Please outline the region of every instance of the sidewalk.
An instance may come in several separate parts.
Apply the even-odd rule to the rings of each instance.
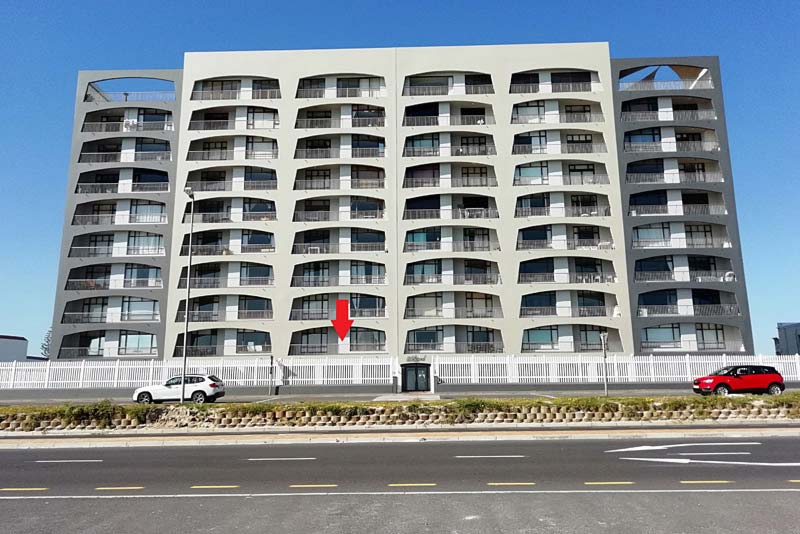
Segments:
[[[208,446],[302,444],[351,443],[447,442],[452,441],[517,441],[521,440],[618,439],[800,437],[800,423],[794,421],[780,422],[775,421],[724,423],[715,424],[707,422],[666,424],[661,422],[607,422],[555,424],[519,423],[454,425],[416,425],[412,428],[400,429],[396,426],[376,425],[366,431],[362,428],[285,428],[254,431],[250,429],[208,429],[145,429],[127,432],[120,436],[120,431],[75,431],[56,433],[26,433],[24,437],[0,434],[0,450],[44,449]]]

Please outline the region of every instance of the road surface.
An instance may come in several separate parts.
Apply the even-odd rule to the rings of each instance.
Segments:
[[[0,451],[0,506],[5,532],[37,533],[248,532],[315,533],[473,533],[510,532],[667,533],[794,532],[800,520],[800,438],[534,441],[238,446],[120,449],[116,448]]]

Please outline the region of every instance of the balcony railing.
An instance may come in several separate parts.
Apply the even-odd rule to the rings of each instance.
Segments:
[[[555,273],[527,273],[521,272],[518,276],[518,283],[555,283]]]
[[[385,157],[385,147],[352,147],[351,150],[351,157],[356,158],[381,158]]]
[[[174,131],[174,123],[171,121],[145,121],[141,122],[137,121],[98,122],[85,122],[82,126],[81,131],[85,133],[109,133],[132,132],[155,131]]]
[[[127,322],[156,322],[160,321],[160,316],[159,312],[142,311],[140,312],[109,312],[105,311],[75,312],[65,312],[62,317],[62,324],[110,323]]]
[[[337,87],[337,98],[357,98],[361,97],[368,98],[381,96],[381,88],[343,87]]]
[[[513,94],[548,92],[558,93],[563,92],[592,92],[592,82],[557,82],[555,83],[544,82],[540,83],[533,83],[511,84],[508,91]]]
[[[278,150],[276,147],[271,149],[247,150],[245,152],[245,159],[267,160],[274,159],[278,158]]]
[[[168,102],[175,101],[175,95],[174,91],[117,92],[105,92],[95,89],[90,89],[85,95],[84,102],[95,102],[99,103],[112,102]]]
[[[591,239],[566,239],[566,246],[567,250],[611,250],[615,248],[614,242],[609,239]]]
[[[689,110],[667,111],[660,112],[656,111],[622,112],[621,119],[624,122],[643,122],[666,121],[680,121],[717,120],[717,115],[714,109],[709,110]]]
[[[348,345],[344,345],[340,348],[338,344],[329,344],[327,343],[313,344],[306,343],[302,344],[291,344],[288,351],[289,355],[328,355],[352,353],[386,352],[386,344],[383,342],[368,342],[362,343],[352,342]]]
[[[469,95],[484,94],[494,94],[493,84],[465,84],[465,93]]]
[[[251,92],[251,99],[277,99],[281,98],[281,93],[280,89],[272,88],[274,89],[253,89]]]
[[[474,156],[497,155],[496,146],[487,144],[488,145],[466,146],[451,146],[450,148],[451,156]]]
[[[403,157],[431,157],[440,155],[440,149],[438,146],[434,147],[418,147],[406,146],[403,150]]]
[[[498,185],[496,178],[492,176],[453,176],[451,179],[451,187],[494,187]]]
[[[479,115],[451,115],[449,118],[449,124],[452,126],[476,126],[491,125],[495,124],[495,120],[493,116]]]
[[[269,190],[277,189],[277,179],[269,180],[246,180],[238,182],[230,181],[191,181],[186,183],[186,187],[191,187],[194,192],[214,192],[239,190],[246,191]],[[238,188],[233,186],[238,184]]]
[[[102,347],[60,347],[58,354],[58,359],[80,359],[102,357],[105,355],[105,349]]]
[[[479,354],[502,353],[504,346],[502,342],[445,342],[440,342],[421,343],[411,342],[406,342],[405,347],[405,353],[409,354],[417,353],[434,352],[464,354]]]
[[[516,250],[520,251],[523,250],[530,250],[549,249],[553,248],[553,240],[517,240]]]
[[[511,124],[534,124],[557,123],[567,124],[572,123],[597,123],[604,122],[604,113],[581,112],[573,113],[562,113],[550,115],[542,114],[528,114],[524,113],[520,114],[515,109],[511,117]]]
[[[236,120],[193,120],[195,121],[190,121],[188,129],[191,130],[205,131],[218,130],[232,130],[236,128]]]
[[[625,142],[623,146],[624,152],[635,153],[640,153],[645,152],[649,153],[664,152],[711,152],[720,150],[720,144],[716,141],[656,141],[654,142]]]
[[[408,127],[414,127],[437,126],[439,125],[439,115],[433,115],[431,116],[405,116],[403,120],[403,126]]]
[[[698,237],[692,237],[688,238],[672,238],[650,239],[638,239],[634,238],[632,241],[632,248],[641,249],[648,248],[729,248],[733,245],[730,240],[726,238]]]
[[[163,256],[166,249],[162,246],[134,246],[118,245],[116,246],[74,246],[70,248],[69,257],[100,257],[123,256]]]
[[[336,211],[295,211],[293,215],[293,222],[319,222],[338,221],[340,217],[340,212]]]
[[[192,277],[190,286],[194,289],[211,289],[233,287],[267,287],[274,286],[275,281],[273,277],[241,277],[237,280],[230,280],[226,277],[217,275],[217,276]],[[185,277],[179,280],[178,285],[179,288],[186,288],[187,280]]]
[[[234,156],[234,150],[226,150],[220,149],[218,150],[209,150],[189,151],[187,154],[187,161],[213,161],[232,160]]]
[[[381,116],[379,117],[353,117],[351,120],[351,126],[355,128],[370,127],[385,127],[385,117]]]
[[[674,304],[670,305],[639,305],[637,309],[637,315],[640,317],[683,316],[707,317],[716,316],[739,316],[741,313],[738,304],[717,304],[695,305],[683,305]]]
[[[163,287],[163,282],[161,278],[146,278],[124,279],[97,278],[95,279],[71,279],[67,280],[65,290],[103,290],[127,288],[134,289],[155,289]]]
[[[607,146],[603,143],[573,143],[567,142],[565,143],[561,143],[561,153],[569,154],[582,153],[607,153]]]
[[[186,353],[188,357],[216,357],[221,355],[224,353],[223,348],[215,345],[200,345],[196,346],[187,346]],[[183,347],[175,347],[173,354],[174,357],[182,357],[183,353]]]
[[[325,88],[298,88],[296,95],[296,98],[325,98]]]
[[[675,281],[696,282],[709,283],[713,282],[728,283],[736,282],[737,278],[734,272],[730,271],[715,270],[713,271],[636,271],[634,277],[634,281],[643,283],[654,282],[664,282]]]
[[[534,307],[520,307],[520,318],[534,317],[553,316],[558,316],[558,310],[556,306],[538,306]]]
[[[272,354],[272,345],[251,344],[249,345],[236,345],[236,354]]]
[[[238,100],[241,96],[241,89],[221,89],[219,90],[204,90],[192,91],[190,98],[192,100]]]
[[[712,89],[714,88],[713,80],[668,80],[664,81],[658,80],[646,80],[631,82],[619,82],[619,91],[639,91],[662,90],[679,90]]]
[[[617,279],[616,273],[612,272],[605,273],[601,272],[592,272],[590,273],[569,273],[568,279],[569,283],[585,284],[604,283],[602,284],[615,283]]]
[[[684,215],[727,215],[727,210],[725,205],[721,204],[682,204],[682,210]]]
[[[692,173],[680,172],[677,179],[681,183],[720,183],[724,181],[722,174],[717,172],[702,172]],[[668,174],[663,173],[626,173],[626,183],[636,184],[667,183]]]
[[[403,89],[403,96],[439,96],[448,95],[450,91],[450,85],[432,85],[428,86],[416,85],[406,85]]]
[[[297,148],[295,151],[294,159],[325,159],[340,158],[340,150],[337,148],[311,148],[301,149]]]
[[[275,252],[275,244],[247,244],[235,245],[209,244],[207,245],[192,245],[192,254],[199,256],[229,255],[240,254],[256,254],[271,253]],[[181,256],[188,255],[189,246],[184,244],[181,248]]]

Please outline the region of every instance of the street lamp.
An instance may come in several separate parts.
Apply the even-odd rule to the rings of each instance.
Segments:
[[[184,191],[190,200],[190,223],[188,243],[188,261],[186,283],[186,300],[184,310],[185,315],[182,359],[181,390],[180,403],[183,404],[185,400],[185,393],[187,362],[188,339],[189,331],[189,317],[191,289],[192,253],[193,228],[194,220],[194,205],[195,199],[193,189],[187,186]]]
[[[608,398],[608,382],[607,359],[607,350],[608,332],[601,332],[600,335],[603,357],[603,371],[604,391],[604,395]]]

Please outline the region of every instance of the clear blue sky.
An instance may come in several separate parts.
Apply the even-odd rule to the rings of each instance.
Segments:
[[[800,69],[799,50],[800,6],[796,1],[599,2],[567,2],[467,0],[385,1],[195,1],[79,2],[4,1],[0,26],[3,45],[0,54],[0,163],[0,296],[0,334],[25,335],[31,342],[29,351],[34,354],[51,320],[66,187],[76,74],[79,69],[180,68],[184,51],[487,44],[595,41],[609,41],[613,57],[676,55],[720,55],[747,280],[757,351],[772,353],[772,339],[777,321],[800,321],[800,252],[798,207],[800,196],[798,129],[800,122]]]

